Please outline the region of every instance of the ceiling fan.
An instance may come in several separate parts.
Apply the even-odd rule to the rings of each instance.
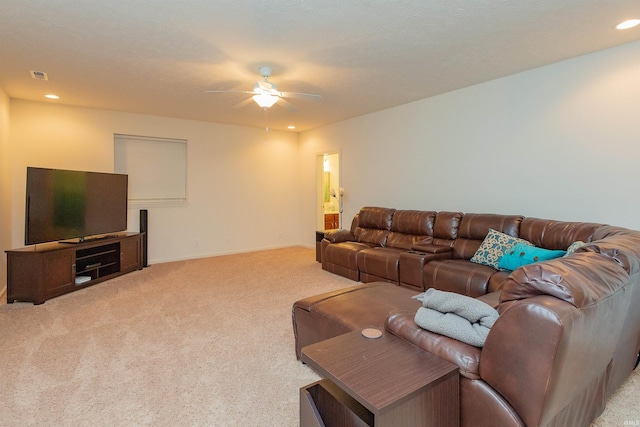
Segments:
[[[276,84],[269,82],[268,79],[271,75],[272,71],[271,67],[265,66],[261,66],[259,69],[260,75],[265,79],[262,81],[258,81],[255,83],[252,91],[222,90],[207,90],[206,93],[240,93],[253,94],[252,99],[261,107],[266,109],[271,107],[282,98],[291,97],[313,97],[320,98],[322,95],[294,92],[283,92],[278,90]]]

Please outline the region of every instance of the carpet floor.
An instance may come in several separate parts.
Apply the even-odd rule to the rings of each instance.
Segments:
[[[322,271],[312,249],[295,247],[160,264],[51,300],[40,306],[24,303],[0,305],[0,426],[298,426],[299,388],[319,379],[318,375],[295,358],[290,309],[294,301],[312,295],[355,285],[350,280]],[[637,397],[640,390],[640,374],[635,372],[608,403],[607,410],[593,425],[598,427],[640,424],[640,410]]]

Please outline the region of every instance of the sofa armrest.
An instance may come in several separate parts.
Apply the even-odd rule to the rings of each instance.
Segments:
[[[453,248],[448,246],[430,245],[415,245],[417,246],[412,246],[412,250],[426,253],[431,254],[439,254],[448,252],[452,252]]]
[[[470,379],[480,379],[479,368],[481,349],[445,336],[434,333],[421,328],[414,321],[415,312],[397,310],[390,313],[386,320],[385,325],[386,330],[393,334],[410,342],[418,347],[454,364],[458,366],[461,375]]]
[[[582,408],[581,412],[588,409],[587,401],[602,403],[598,398],[583,394],[583,390],[598,390],[604,393],[612,368],[612,355],[615,351],[625,318],[624,301],[629,295],[624,292],[619,292],[584,309],[579,309],[569,303],[548,295],[541,295],[517,301],[501,304],[500,317],[493,326],[483,348],[480,372],[483,380],[504,397],[521,417],[525,425],[550,425],[552,419],[559,420],[563,416],[553,417],[572,406]]]
[[[356,239],[353,233],[348,230],[342,229],[334,230],[325,232],[324,237],[327,240],[332,243],[338,243],[348,241],[355,241]]]

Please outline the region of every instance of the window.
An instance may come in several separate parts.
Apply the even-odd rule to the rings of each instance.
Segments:
[[[186,202],[186,140],[124,135],[114,134],[115,172],[129,175],[129,202]]]

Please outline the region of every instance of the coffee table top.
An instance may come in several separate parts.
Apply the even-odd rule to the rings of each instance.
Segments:
[[[301,359],[320,374],[331,380],[374,414],[384,411],[414,396],[426,388],[433,386],[453,375],[458,375],[458,367],[385,331],[380,338],[372,339],[363,337],[360,330],[339,336],[302,348]]]

